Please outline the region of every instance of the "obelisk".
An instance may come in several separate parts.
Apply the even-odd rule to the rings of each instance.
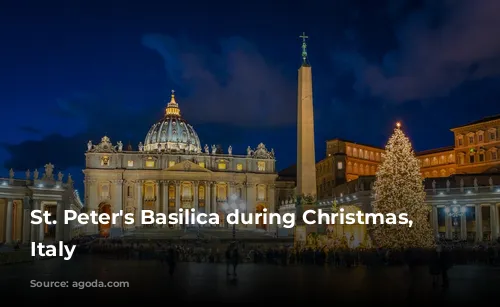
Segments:
[[[307,55],[307,46],[306,41],[307,37],[304,32],[300,37],[302,40],[302,64],[298,71],[298,91],[297,136],[297,175],[296,194],[301,197],[304,196],[313,196],[315,199],[317,194],[316,185],[315,149],[314,134],[314,119],[313,104],[312,81],[312,74]]]

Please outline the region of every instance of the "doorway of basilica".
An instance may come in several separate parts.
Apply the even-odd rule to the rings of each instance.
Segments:
[[[100,236],[104,237],[108,237],[109,235],[109,231],[111,227],[111,223],[103,224],[105,223],[99,223],[98,226],[98,228]],[[106,203],[101,203],[99,206],[99,214],[108,214],[110,217],[111,215],[111,208],[110,204]]]
[[[256,229],[268,230],[267,229],[267,225],[264,223],[264,219],[261,217],[257,219],[256,224]],[[264,213],[264,208],[266,208],[267,207],[263,204],[258,204],[256,207],[256,213]]]
[[[52,241],[55,240],[56,236],[56,225],[52,222],[57,219],[57,204],[52,204],[48,203],[50,204],[44,204],[43,207],[43,211],[45,212],[49,212],[50,214],[49,218],[50,224],[44,223],[43,222],[44,240]]]

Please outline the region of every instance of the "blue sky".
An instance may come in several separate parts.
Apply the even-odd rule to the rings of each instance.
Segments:
[[[0,95],[4,131],[0,140],[0,175],[6,176],[11,166],[21,178],[26,169],[42,168],[45,163],[52,162],[58,171],[71,172],[78,185],[83,181],[84,154],[89,138],[96,143],[106,133],[113,142],[136,145],[143,140],[151,125],[161,117],[170,93],[174,88],[184,118],[195,127],[203,144],[232,145],[235,153],[243,153],[248,145],[255,147],[261,142],[275,150],[280,170],[295,162],[296,156],[296,81],[300,58],[300,35],[304,30],[309,37],[308,49],[313,71],[317,159],[323,158],[326,139],[338,137],[379,146],[385,145],[395,121],[401,120],[417,151],[453,144],[450,128],[500,112],[500,40],[499,2],[494,0],[470,1],[383,1],[341,0],[300,2],[255,1],[237,6],[232,2],[184,1],[177,3],[158,1],[6,1],[0,10],[1,33],[3,45],[0,49]]]

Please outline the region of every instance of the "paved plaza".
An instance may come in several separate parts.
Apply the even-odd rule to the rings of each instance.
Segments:
[[[287,267],[263,264],[242,264],[238,269],[238,279],[227,278],[225,264],[179,263],[174,276],[169,277],[167,267],[155,261],[119,260],[95,256],[77,256],[69,261],[64,261],[59,258],[23,264],[0,266],[0,285],[2,289],[21,294],[16,300],[20,301],[41,298],[47,299],[67,297],[97,297],[101,300],[119,301],[156,299],[160,297],[188,302],[198,302],[221,301],[234,303],[270,300],[284,302],[315,301],[328,302],[374,302],[397,303],[413,302],[434,301],[445,303],[458,303],[477,302],[482,298],[486,299],[492,296],[500,283],[500,268],[477,266],[458,266],[451,269],[450,274],[451,285],[449,289],[433,288],[426,268],[422,267],[413,278],[405,267],[360,268],[336,268],[313,266],[291,266]],[[96,281],[126,281],[130,284],[128,288],[49,289],[30,288],[30,281]]]
[[[182,229],[172,229],[150,228],[139,229],[129,232],[124,235],[124,238],[137,239],[195,239],[199,238],[208,239],[231,239],[233,236],[232,229],[213,227],[203,227],[199,228],[195,227],[191,227],[184,230]],[[236,232],[236,238],[240,240],[245,239],[258,239],[262,240],[275,238],[273,234],[264,231],[254,230],[238,229]],[[289,236],[290,241],[294,239]]]

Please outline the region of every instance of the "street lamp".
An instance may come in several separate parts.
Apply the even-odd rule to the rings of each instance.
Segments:
[[[466,213],[467,209],[465,206],[460,206],[456,205],[454,206],[445,208],[445,213],[452,218],[452,226],[453,226],[455,230],[454,233],[457,233],[456,228],[458,225],[458,219],[460,218]],[[452,203],[456,204],[456,200]]]
[[[230,203],[224,203],[222,208],[226,214],[226,218],[228,214],[233,213],[237,210],[241,213],[244,213],[246,206],[244,202],[237,203],[238,197],[236,194],[234,194],[230,196]],[[236,227],[235,223],[233,223],[232,228],[232,232],[233,240],[235,239],[236,235]]]
[[[451,210],[449,206],[445,208],[445,212],[451,217],[453,218],[457,218],[463,216],[466,212],[466,207],[464,206],[453,206],[452,205]]]

